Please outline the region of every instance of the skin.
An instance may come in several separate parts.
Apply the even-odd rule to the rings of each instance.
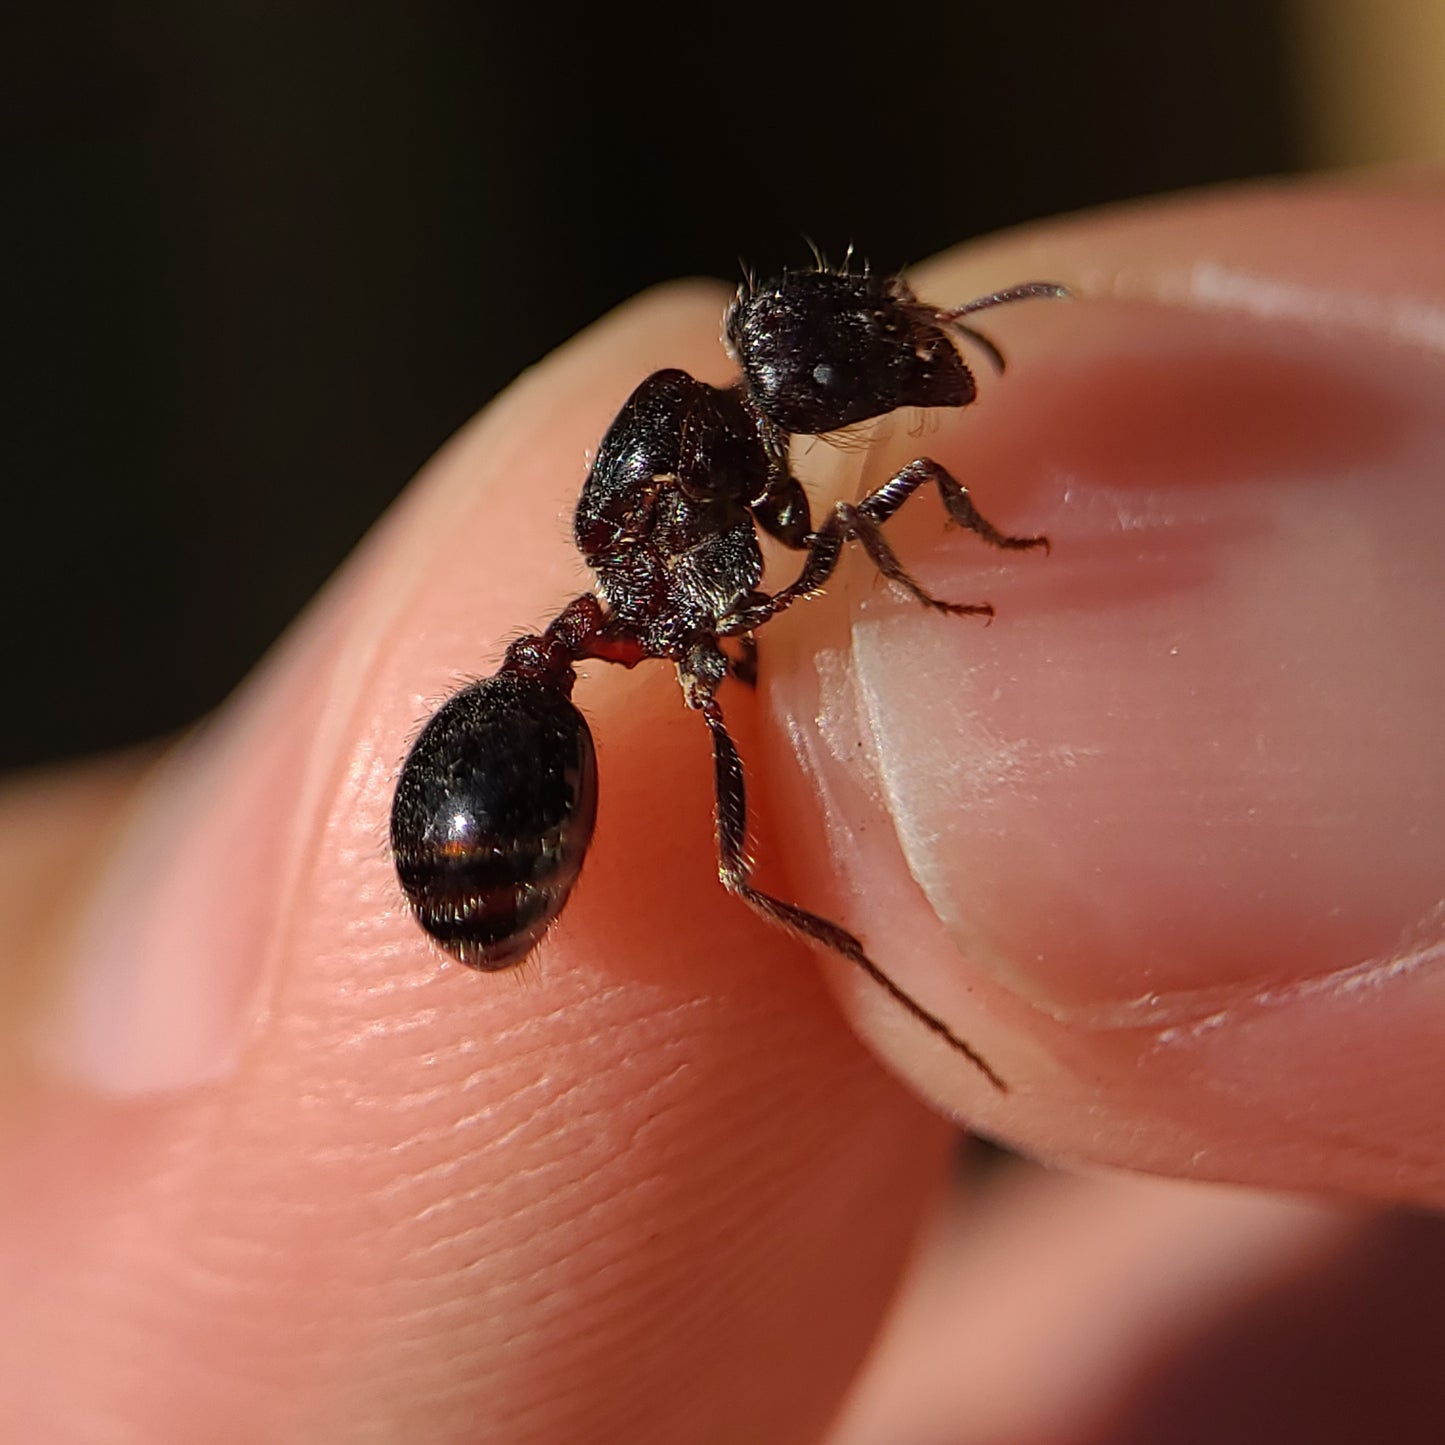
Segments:
[[[1440,1331],[1441,1234],[1378,1211],[1445,1201],[1445,1114],[1439,1109],[1445,661],[1439,638],[1445,551],[1445,189],[1409,179],[1207,195],[1059,222],[956,251],[915,274],[921,295],[960,300],[1024,278],[1064,280],[1080,300],[1015,307],[988,320],[1011,365],[967,412],[882,433],[871,450],[808,454],[815,498],[881,477],[926,445],[1008,530],[1051,534],[1052,556],[992,554],[918,499],[888,529],[896,549],[936,593],[996,604],[995,624],[926,614],[851,560],[832,589],[763,632],[761,688],[722,695],[752,780],[760,883],[846,924],[898,981],[968,1035],[1011,1085],[1002,1094],[849,969],[760,922],[714,882],[707,738],[665,667],[588,667],[576,693],[598,740],[603,796],[595,847],[563,920],[524,969],[481,978],[440,959],[402,908],[384,839],[393,776],[416,725],[457,682],[587,584],[565,528],[584,457],[638,378],[665,364],[724,381],[718,288],[675,285],[631,303],[525,377],[447,447],[228,707],[177,748],[14,781],[0,803],[0,935],[8,940],[0,1233],[0,1413],[23,1440],[809,1442],[1364,1439],[1340,1392],[1367,1400],[1371,1439],[1437,1439],[1442,1397],[1417,1343]],[[1313,1204],[1192,1183],[1016,1170],[935,1222],[923,1269],[866,1374],[859,1371],[924,1221],[935,1216],[961,1121],[1052,1164],[1106,1166],[1328,1195]],[[1296,1378],[1256,1342],[1325,1364]]]

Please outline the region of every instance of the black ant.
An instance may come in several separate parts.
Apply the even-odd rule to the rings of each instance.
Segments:
[[[900,565],[881,528],[919,487],[934,484],[951,519],[995,547],[1020,550],[1048,546],[1044,536],[1007,536],[979,514],[965,489],[940,464],[921,456],[856,503],[838,502],[815,529],[805,491],[789,466],[792,437],[830,433],[904,407],[963,407],[976,399],[975,379],[954,345],[966,337],[1002,371],[1002,353],[963,319],[1000,304],[1068,294],[1052,282],[1018,285],[947,310],[921,302],[902,278],[819,266],[815,271],[789,271],[767,284],[744,283],[726,314],[725,337],[742,379],[719,389],[676,369],[657,371],[640,384],[609,427],[583,486],[574,517],[575,542],[596,576],[596,590],[570,601],[544,631],[512,642],[497,673],[456,693],[426,724],[403,765],[392,810],[391,839],[400,881],[422,928],[459,960],[479,970],[500,970],[521,962],[560,913],[576,880],[592,834],[597,802],[596,751],[586,722],[571,700],[577,660],[597,659],[629,666],[654,658],[674,661],[688,706],[700,714],[712,737],[720,880],[765,918],[847,957],[1002,1089],[1007,1087],[978,1052],[891,980],[840,926],[752,887],[745,847],[746,808],[743,769],[716,695],[727,674],[754,681],[757,630],[793,603],[824,588],[847,542],[859,541],[880,572],[932,609],[991,617],[989,605],[948,603],[930,594]],[[804,557],[796,579],[771,595],[763,591],[758,529]],[[724,652],[725,639],[736,639],[740,657]]]

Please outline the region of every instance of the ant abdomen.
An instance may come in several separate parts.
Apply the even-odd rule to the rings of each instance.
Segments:
[[[577,878],[592,834],[597,806],[597,775],[594,745],[588,725],[563,690],[537,678],[506,669],[457,693],[430,719],[410,751],[400,775],[391,816],[391,841],[400,882],[423,929],[463,963],[481,970],[500,970],[517,963],[533,948],[564,905]]]

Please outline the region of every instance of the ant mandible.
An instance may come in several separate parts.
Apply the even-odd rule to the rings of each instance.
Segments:
[[[753,887],[745,849],[746,809],[743,768],[716,696],[728,674],[755,681],[756,631],[796,601],[825,587],[847,542],[858,541],[881,573],[931,609],[991,617],[989,605],[949,603],[930,594],[903,567],[883,537],[883,524],[926,482],[936,486],[950,519],[995,547],[1019,550],[1048,546],[1045,537],[1005,535],[978,512],[965,488],[937,462],[921,456],[856,503],[838,502],[815,529],[806,492],[789,465],[792,437],[829,434],[904,407],[964,407],[975,399],[977,386],[954,341],[971,340],[1001,372],[1004,357],[965,317],[1000,305],[1068,293],[1055,283],[1023,283],[947,310],[920,301],[903,279],[819,263],[818,268],[741,286],[725,317],[725,338],[742,377],[719,389],[674,368],[653,373],[633,392],[605,434],[581,492],[574,518],[574,541],[596,577],[596,590],[574,598],[542,632],[512,642],[497,673],[456,693],[425,725],[402,767],[392,810],[391,841],[400,882],[422,928],[464,964],[490,972],[520,963],[558,916],[575,884],[593,831],[597,802],[596,753],[587,723],[571,701],[577,660],[598,659],[630,667],[654,657],[674,662],[687,704],[707,724],[713,745],[719,880],[766,919],[848,958],[1001,1089],[1006,1085],[977,1051],[890,979],[843,927]],[[763,591],[758,529],[803,557],[797,578],[771,595]],[[725,639],[736,639],[739,657],[724,652]]]

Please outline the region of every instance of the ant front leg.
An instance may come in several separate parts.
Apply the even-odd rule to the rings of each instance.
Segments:
[[[1046,536],[1018,537],[1000,531],[978,511],[966,489],[942,466],[926,457],[915,460],[856,504],[839,501],[825,522],[808,540],[808,555],[797,579],[772,597],[768,617],[822,588],[835,570],[846,542],[859,540],[879,571],[930,608],[950,614],[992,617],[994,608],[988,604],[964,604],[949,602],[930,593],[907,571],[883,536],[882,527],[921,486],[930,481],[936,485],[950,521],[973,532],[990,545],[1013,551],[1049,546]]]
[[[973,532],[989,545],[1007,550],[1049,549],[1048,537],[1040,535],[1021,537],[1003,533],[978,512],[967,490],[941,465],[929,458],[919,458],[908,465],[858,504],[858,510],[878,524],[887,521],[916,490],[930,480],[934,482],[951,521]]]
[[[838,925],[754,887],[751,882],[751,865],[746,852],[747,809],[745,780],[741,760],[714,695],[726,663],[719,667],[720,649],[700,643],[678,666],[689,706],[700,712],[711,733],[714,763],[716,836],[719,850],[718,873],[723,886],[743,900],[766,920],[795,934],[821,944],[851,961],[914,1017],[972,1063],[999,1091],[1007,1092],[1008,1087],[983,1056],[939,1018],[916,1001],[869,958],[858,939]]]

